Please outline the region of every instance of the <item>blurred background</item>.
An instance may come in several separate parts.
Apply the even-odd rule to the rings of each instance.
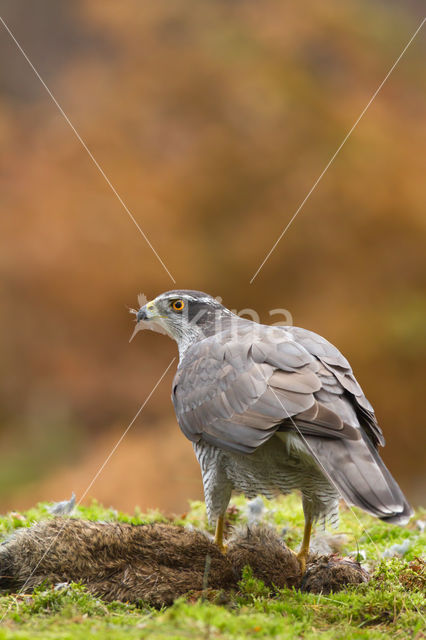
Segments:
[[[344,352],[374,407],[388,443],[382,456],[414,505],[424,501],[425,363],[425,174],[426,122],[425,29],[420,33],[305,206],[252,285],[251,277],[420,23],[421,2],[310,0],[300,3],[272,0],[158,0],[146,4],[135,0],[38,0],[1,0],[2,16],[172,273],[177,287],[199,289],[220,297],[230,309],[254,308],[269,323],[268,310],[282,306],[291,312],[294,323],[324,335]],[[174,343],[165,337],[144,331],[128,344],[135,320],[127,313],[141,291],[151,298],[175,286],[87,155],[5,29],[0,24],[0,132],[1,154],[0,277],[0,511],[26,508],[41,500],[62,500],[75,491],[79,499],[177,351]],[[190,444],[179,431],[170,400],[174,364],[86,496],[121,509],[157,507],[176,514],[186,510],[187,500],[202,497],[200,473]]]

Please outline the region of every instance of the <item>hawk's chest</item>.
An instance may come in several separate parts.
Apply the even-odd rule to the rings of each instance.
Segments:
[[[286,493],[301,487],[301,481],[304,475],[302,460],[297,456],[289,455],[286,443],[276,436],[261,446],[252,454],[243,454],[223,450],[211,445],[200,442],[193,445],[202,473],[205,486],[218,486],[225,482],[230,482],[234,490],[244,493],[249,498],[261,494],[267,497],[273,497],[280,493]]]

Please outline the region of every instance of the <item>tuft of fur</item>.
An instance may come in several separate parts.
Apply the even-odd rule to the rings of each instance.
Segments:
[[[334,592],[340,591],[350,584],[361,584],[369,581],[370,577],[366,570],[362,568],[360,564],[352,560],[339,558],[334,554],[327,556],[319,556],[311,560],[303,577],[300,590],[317,594],[327,594]]]
[[[121,523],[92,522],[73,518],[58,517],[19,530],[0,546],[0,590],[28,592],[44,582],[54,585],[59,583],[82,582],[90,592],[108,601],[119,600],[137,603],[142,601],[157,607],[170,604],[177,598],[189,592],[237,589],[243,567],[250,564],[254,575],[272,587],[299,587],[302,581],[298,560],[272,528],[257,526],[236,531],[230,540],[225,556],[204,532],[166,524],[136,525]],[[317,567],[305,585],[310,586]],[[356,574],[349,581],[360,582]],[[335,590],[335,578],[330,574],[334,582],[330,590]],[[326,585],[322,590],[328,593]]]
[[[260,525],[249,527],[236,530],[228,544],[227,557],[240,576],[245,565],[250,565],[256,578],[260,579],[268,586],[281,588],[286,587],[299,587],[301,579],[300,565],[296,555],[285,544],[283,539],[279,537],[272,528]]]

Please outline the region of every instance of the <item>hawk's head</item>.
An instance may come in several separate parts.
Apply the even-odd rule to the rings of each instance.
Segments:
[[[153,300],[148,302],[140,308],[136,315],[138,328],[150,328],[155,331],[164,332],[177,341],[181,353],[190,343],[216,333],[222,320],[232,315],[218,300],[203,292],[190,290],[172,290],[159,295]]]

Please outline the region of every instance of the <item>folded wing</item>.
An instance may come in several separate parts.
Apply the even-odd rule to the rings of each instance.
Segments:
[[[376,451],[376,446],[384,444],[384,438],[371,406],[355,378],[348,362],[335,347],[317,334],[295,327],[281,328],[242,323],[237,334],[224,331],[198,343],[189,349],[179,366],[174,383],[172,397],[180,426],[185,435],[194,442],[201,440],[225,449],[250,454],[278,432],[294,431],[301,437],[313,458],[346,500],[381,518],[398,522],[405,521],[412,512],[405,498]]]

